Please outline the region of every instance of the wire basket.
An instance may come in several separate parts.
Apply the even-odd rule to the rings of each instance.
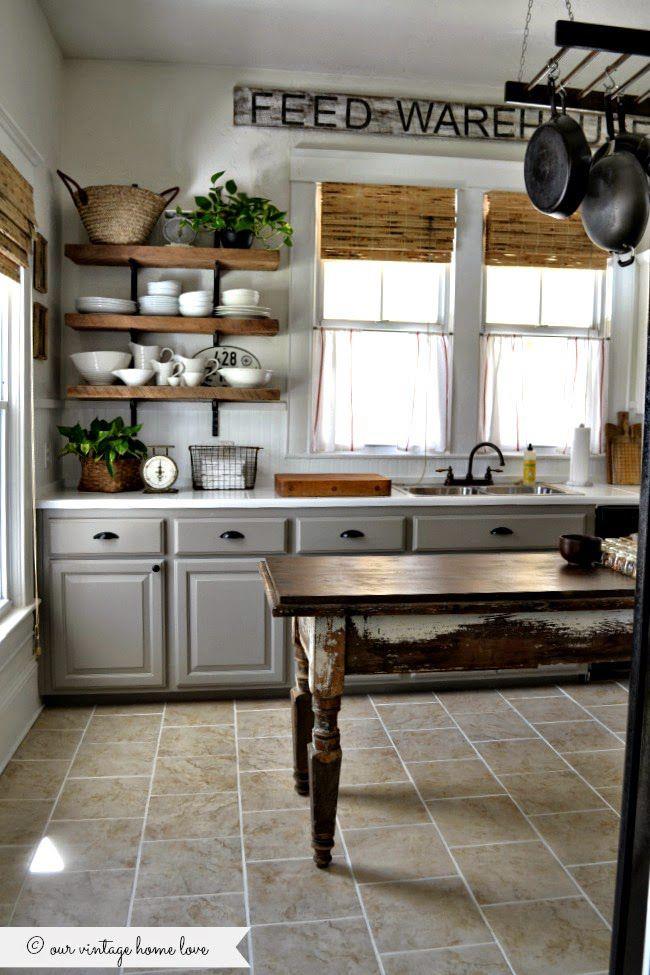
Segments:
[[[193,487],[197,490],[221,490],[254,489],[257,471],[257,454],[263,448],[244,446],[190,446]]]

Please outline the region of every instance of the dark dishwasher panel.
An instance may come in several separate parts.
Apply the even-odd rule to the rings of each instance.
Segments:
[[[639,505],[604,505],[596,507],[595,526],[595,534],[601,538],[625,536],[638,531],[639,511]]]

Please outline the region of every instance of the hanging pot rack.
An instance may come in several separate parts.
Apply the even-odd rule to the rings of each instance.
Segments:
[[[544,81],[551,70],[558,73],[558,86],[563,90],[566,108],[591,113],[604,114],[606,97],[617,97],[629,118],[650,119],[650,88],[639,95],[625,93],[634,83],[650,72],[650,30],[617,27],[569,20],[558,20],[555,25],[555,44],[557,49],[530,81],[506,81],[504,99],[509,104],[542,108],[550,107],[549,87]],[[567,82],[576,79],[601,54],[617,55],[599,73],[580,87],[567,87]],[[612,84],[612,74],[635,55],[649,60],[619,84]],[[558,67],[560,63],[572,50],[586,50],[587,54],[562,77]]]

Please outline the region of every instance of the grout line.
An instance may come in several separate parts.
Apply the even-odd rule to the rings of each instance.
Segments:
[[[506,901],[496,901],[487,903],[482,906],[488,908],[496,906],[517,906],[521,904],[532,904],[570,900],[584,900],[583,895],[581,890],[579,893],[571,895],[564,895],[552,896],[541,898],[524,898],[516,900]]]
[[[296,919],[272,922],[261,922],[252,926],[252,928],[262,928],[282,926],[289,926],[317,924],[332,921],[338,921],[357,920],[363,918],[363,913],[353,915],[349,915],[333,917],[328,917],[312,919]]]
[[[235,716],[234,735],[237,788],[237,796],[239,823],[239,832],[242,868],[242,876],[245,923],[248,930],[246,938],[250,974],[253,975],[254,963],[254,950],[252,934],[250,899],[248,880],[247,864],[245,852],[243,803],[241,784],[241,776],[242,772],[240,762],[239,739],[236,703],[234,709]]]
[[[515,971],[498,939],[492,926],[483,912],[450,847],[443,835],[422,795],[398,749],[396,748],[398,757],[403,766],[416,793],[434,827],[454,866],[458,873],[459,878],[489,932],[501,951],[512,975],[516,975]],[[384,726],[395,748],[396,747],[391,735]],[[380,715],[377,716],[382,720]]]
[[[485,942],[456,944],[457,945],[431,948],[403,949],[399,951],[390,951],[382,953],[382,957],[386,957],[399,956],[404,954],[411,955],[448,951],[452,949],[459,951],[479,947],[495,946],[495,941],[483,941]]]
[[[535,819],[566,815],[571,815],[580,813],[595,812],[602,812],[609,811],[601,805],[597,807],[590,807],[560,811],[540,813],[528,813],[530,817]]]
[[[134,904],[139,901],[162,900],[169,900],[186,899],[228,896],[238,896],[244,894],[240,888],[239,890],[233,890],[213,892],[197,892],[189,894],[157,895],[147,895],[134,898]]]
[[[458,874],[454,873],[448,874],[414,877],[396,876],[389,880],[371,881],[359,882],[359,887],[384,886],[389,886],[395,884],[405,885],[406,884],[417,884],[432,881],[458,879]],[[427,826],[432,824],[423,824]]]
[[[613,865],[617,864],[617,860],[604,860],[602,861],[596,861],[580,863],[567,864],[565,869],[573,869],[578,867],[593,866]]]

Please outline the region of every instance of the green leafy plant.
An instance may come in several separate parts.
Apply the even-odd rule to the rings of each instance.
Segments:
[[[281,211],[270,201],[264,197],[251,196],[239,190],[234,180],[227,180],[222,186],[219,181],[226,171],[220,171],[211,176],[211,187],[207,195],[195,196],[196,209],[188,214],[178,207],[176,213],[186,218],[181,221],[181,226],[190,226],[196,232],[249,231],[268,247],[275,238],[280,237],[286,246],[292,246],[293,227],[286,220],[286,211]]]
[[[104,461],[110,475],[114,477],[113,465],[116,460],[130,458],[143,458],[147,456],[147,448],[143,442],[135,438],[143,425],[125,426],[122,418],[118,417],[110,421],[95,418],[87,430],[77,423],[74,427],[58,426],[58,431],[69,440],[61,451],[61,455],[74,454],[82,459],[91,459],[95,461]]]

